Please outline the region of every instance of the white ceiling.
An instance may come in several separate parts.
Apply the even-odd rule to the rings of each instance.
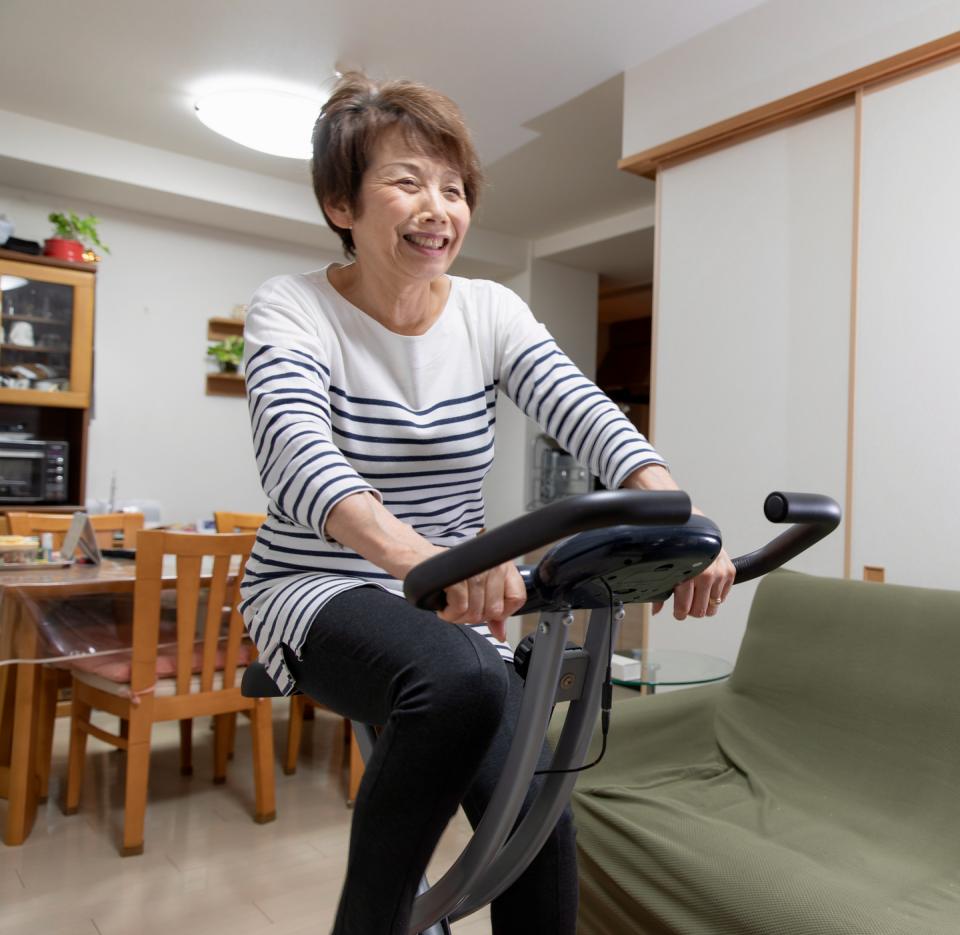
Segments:
[[[622,72],[760,4],[762,0],[457,0],[444,6],[422,0],[357,0],[334,3],[329,0],[169,0],[161,4],[111,0],[3,0],[0,34],[0,109],[274,178],[308,184],[307,164],[258,153],[216,135],[195,118],[192,104],[202,93],[234,87],[268,87],[316,95],[330,85],[336,62],[359,65],[374,77],[405,76],[438,88],[460,104],[473,131],[491,182],[475,222],[481,228],[534,239],[638,208],[652,201],[652,183],[617,171],[622,135]],[[623,262],[632,255],[643,265],[634,238],[617,249],[616,278],[646,275]],[[605,272],[602,250],[563,258],[573,264]],[[0,168],[0,182],[17,185],[29,166],[20,163],[8,179]],[[87,179],[79,187],[95,197]]]
[[[653,226],[551,255],[550,261],[601,274],[607,287],[647,284],[653,282],[654,236]]]
[[[623,101],[623,77],[622,73],[526,123],[526,127],[537,132],[538,136],[488,166],[489,185],[482,200],[476,220],[482,226],[528,238],[538,238],[635,209],[654,201],[654,184],[649,180],[617,170],[617,161],[620,155]]]
[[[535,135],[524,124],[626,69],[759,4],[758,0],[563,0],[519,3],[513,0],[477,0],[440,5],[426,0],[354,0],[350,3],[309,0],[169,0],[161,4],[132,3],[127,0],[4,0],[0,48],[0,108],[211,160],[287,177],[298,172],[294,164],[278,157],[259,156],[213,134],[193,117],[192,103],[201,91],[236,85],[263,85],[315,92],[329,80],[336,61],[356,62],[374,76],[408,76],[443,90],[463,107],[488,164],[505,155]]]

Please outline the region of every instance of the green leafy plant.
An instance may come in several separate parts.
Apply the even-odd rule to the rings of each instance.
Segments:
[[[107,246],[101,243],[97,234],[96,225],[100,223],[100,219],[91,214],[83,220],[74,212],[72,208],[68,208],[69,215],[62,213],[52,213],[48,216],[48,220],[55,225],[57,235],[62,239],[78,241],[89,247],[93,245],[109,254],[110,250]]]
[[[234,335],[228,337],[223,341],[208,347],[207,354],[213,356],[219,361],[226,372],[235,372],[242,361],[244,350],[244,337]]]

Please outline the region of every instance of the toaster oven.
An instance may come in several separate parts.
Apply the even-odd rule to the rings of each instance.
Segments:
[[[62,503],[67,499],[68,455],[68,443],[60,441],[24,440],[0,440],[0,503],[6,504],[17,503],[27,504]]]

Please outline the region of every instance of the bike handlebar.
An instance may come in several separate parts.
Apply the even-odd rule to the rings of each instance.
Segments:
[[[796,522],[793,527],[758,550],[732,559],[736,570],[735,585],[763,575],[780,567],[831,533],[840,523],[842,515],[839,505],[832,498],[816,494],[773,492],[765,499],[764,512],[767,519],[774,523]]]
[[[438,611],[447,606],[444,589],[536,549],[580,532],[615,525],[659,526],[684,524],[690,517],[691,505],[688,494],[678,491],[654,491],[619,490],[594,492],[568,498],[518,518],[425,561],[411,570],[404,582],[404,594],[407,600],[419,608]]]
[[[445,588],[560,539],[588,530],[617,525],[658,526],[681,525],[689,519],[691,506],[688,494],[677,491],[651,491],[619,490],[594,492],[569,498],[513,520],[496,529],[461,544],[416,566],[404,581],[404,594],[408,601],[419,608],[438,611],[446,606]],[[793,527],[761,548],[733,559],[736,570],[735,584],[746,582],[778,568],[828,535],[839,525],[842,515],[840,507],[832,498],[817,494],[773,492],[765,499],[764,514],[773,523],[796,523]]]

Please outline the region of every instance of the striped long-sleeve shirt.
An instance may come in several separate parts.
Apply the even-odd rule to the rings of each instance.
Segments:
[[[370,583],[402,595],[402,583],[326,534],[325,520],[338,501],[357,491],[370,491],[395,515],[438,546],[451,546],[475,534],[485,525],[481,484],[494,459],[495,401],[500,390],[610,488],[616,488],[638,466],[662,460],[613,403],[578,370],[513,291],[492,282],[454,278],[444,312],[423,336],[395,334],[338,295],[323,271],[277,277],[262,286],[251,303],[245,327],[246,378],[256,460],[269,503],[267,520],[259,532],[242,584],[242,614],[268,670],[284,694],[294,689],[280,649],[282,643],[298,654],[310,625],[326,601],[344,590]]]

